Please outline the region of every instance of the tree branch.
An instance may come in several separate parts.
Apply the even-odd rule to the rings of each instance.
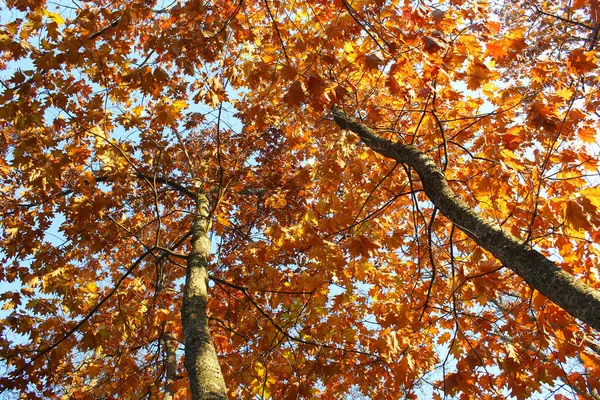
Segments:
[[[156,177],[148,175],[143,174],[140,172],[136,172],[132,174],[141,179],[144,179],[148,181],[155,181],[166,185],[195,200],[197,198],[197,194],[190,190],[180,183],[176,181],[169,179],[165,177],[157,176]]]
[[[434,161],[414,146],[391,141],[380,137],[369,127],[349,116],[339,109],[333,107],[332,111],[335,121],[340,128],[349,130],[358,135],[362,142],[375,151],[384,156],[406,164],[416,171],[422,182],[423,188],[431,201],[444,215],[480,246],[491,253],[506,266],[522,278],[535,289],[573,316],[585,322],[600,332],[600,292],[584,284],[537,251],[530,248],[502,230],[499,226],[492,224],[473,211],[450,187],[444,175],[436,166]]]
[[[154,249],[149,249],[136,259],[127,270],[116,282],[113,287],[85,316],[58,340],[49,346],[39,350],[39,353],[28,361],[20,368],[11,374],[13,376],[8,381],[8,385],[0,390],[0,394],[4,392],[23,372],[37,360],[56,348],[76,332],[102,307],[102,305],[114,295],[124,281],[142,261],[147,256],[151,254]]]

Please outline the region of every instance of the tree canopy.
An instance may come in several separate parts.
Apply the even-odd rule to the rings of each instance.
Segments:
[[[0,328],[0,391],[8,396],[30,398],[298,399],[371,398],[528,398],[540,393],[565,397],[600,398],[600,195],[598,130],[600,126],[598,60],[600,17],[599,1],[369,0],[268,0],[82,1],[7,0],[0,30],[0,299],[3,303]]]

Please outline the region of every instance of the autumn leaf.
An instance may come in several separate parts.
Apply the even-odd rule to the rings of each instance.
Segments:
[[[422,40],[423,42],[423,50],[428,53],[432,54],[437,52],[443,48],[444,47],[443,43],[439,40],[433,37],[429,36],[423,36]]]
[[[367,68],[374,69],[378,69],[379,66],[385,65],[385,61],[378,57],[378,56],[374,54],[370,54],[365,56],[365,64]]]
[[[577,133],[579,138],[584,142],[587,143],[596,143],[597,137],[597,130],[590,127],[585,127],[578,129]]]
[[[572,229],[575,232],[583,232],[592,229],[592,226],[590,222],[588,217],[588,213],[581,201],[576,199],[573,199],[566,202],[564,209],[564,217],[567,223]],[[591,211],[596,211],[594,210],[588,210]]]
[[[284,99],[285,102],[292,106],[301,106],[304,101],[306,97],[301,81],[295,81],[291,86],[287,93],[285,94]]]
[[[400,85],[393,75],[389,75],[386,81],[386,84],[389,89],[391,93],[396,95],[400,94],[402,90]]]
[[[591,52],[586,52],[582,49],[576,49],[571,51],[568,57],[568,64],[569,68],[573,73],[581,75],[592,71],[597,68],[597,58],[595,58],[595,53]]]
[[[539,102],[534,102],[529,109],[528,120],[533,127],[537,128],[541,128],[546,130],[551,131],[555,130],[560,122],[560,120],[550,105],[546,105]]]
[[[584,353],[583,353],[579,356],[582,358],[584,365],[592,370],[596,371],[600,370],[600,361],[597,356]]]
[[[484,63],[477,59],[475,59],[470,65],[467,71],[468,73],[468,88],[471,90],[475,90],[487,82],[490,77],[490,71],[488,67]]]

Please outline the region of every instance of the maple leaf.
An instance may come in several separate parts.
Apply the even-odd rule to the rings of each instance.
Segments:
[[[508,48],[503,40],[502,41],[494,42],[486,43],[486,55],[490,55],[496,60],[502,60],[508,53]]]
[[[556,114],[555,110],[549,105],[544,104],[539,102],[536,102],[531,105],[528,115],[528,120],[533,126],[537,128],[542,128],[551,131],[555,130],[560,122],[560,120]]]
[[[402,90],[400,85],[393,75],[389,75],[386,81],[386,85],[387,85],[391,93],[396,95],[401,94]]]
[[[594,129],[590,127],[583,127],[577,131],[577,133],[579,137],[583,142],[588,143],[596,143],[597,135],[597,131]]]
[[[284,97],[285,102],[292,106],[300,106],[305,101],[306,97],[304,89],[302,83],[299,81],[295,81],[287,92]]]
[[[570,70],[574,73],[580,75],[585,74],[594,70],[598,67],[597,63],[597,59],[594,52],[586,52],[582,49],[576,49],[571,51],[568,57],[568,65]]]
[[[476,90],[490,79],[490,71],[488,67],[478,59],[475,59],[469,66],[467,71],[468,75],[468,88],[471,90]]]

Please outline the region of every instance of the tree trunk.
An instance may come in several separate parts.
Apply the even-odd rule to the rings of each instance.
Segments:
[[[165,333],[162,338],[163,343],[165,350],[165,392],[163,400],[173,400],[174,396],[173,383],[175,382],[177,373],[177,368],[176,347],[173,339],[169,335]]]
[[[600,332],[600,292],[582,283],[573,276],[563,270],[536,250],[531,249],[513,237],[475,213],[449,186],[443,174],[436,166],[433,160],[413,146],[395,142],[379,137],[372,129],[350,117],[340,110],[332,109],[336,123],[343,129],[347,129],[357,134],[368,147],[384,156],[406,164],[416,171],[420,178],[425,192],[434,205],[450,220],[479,245],[494,255],[504,266],[508,267],[544,296],[560,306],[571,315],[585,322]]]
[[[206,195],[198,195],[196,215],[193,225],[192,246],[187,265],[186,278],[181,311],[185,350],[185,366],[188,372],[193,400],[216,400],[227,399],[227,391],[214,346],[211,339],[206,311],[208,302],[207,286],[208,278],[207,268],[210,251],[210,244],[209,233],[211,226],[209,211],[209,203]]]

